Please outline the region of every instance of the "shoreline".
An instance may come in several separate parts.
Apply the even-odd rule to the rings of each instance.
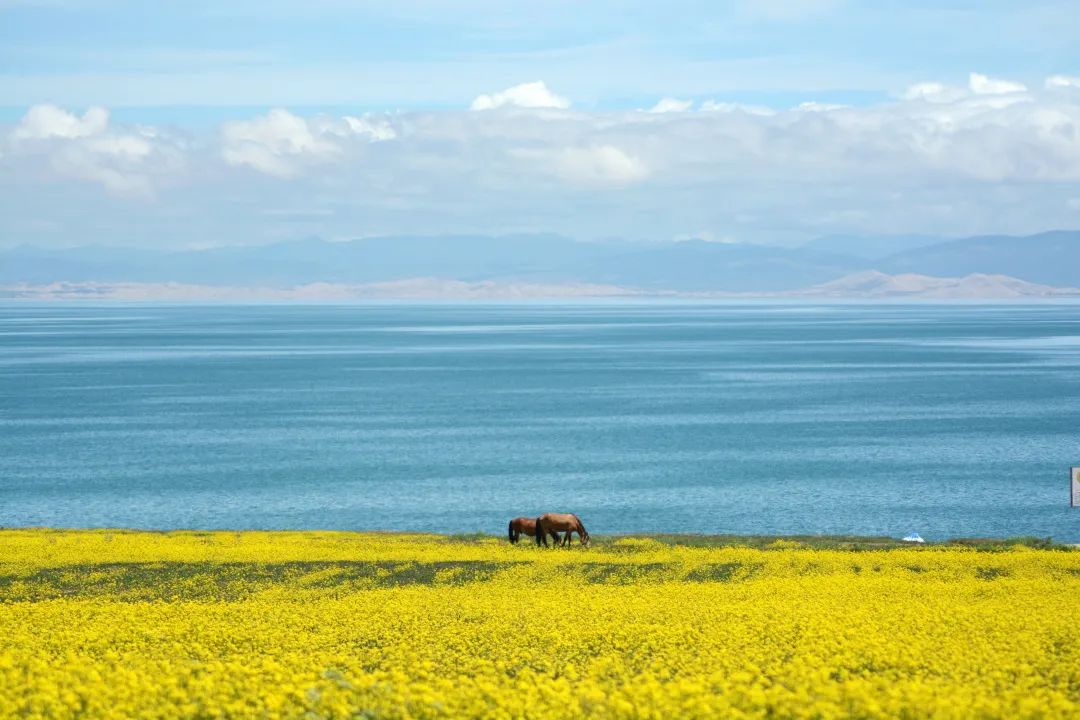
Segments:
[[[685,533],[592,533],[590,546],[603,548],[627,540],[650,541],[672,547],[722,548],[735,547],[769,550],[782,549],[877,550],[923,548],[968,548],[976,550],[1003,550],[1017,546],[1035,549],[1072,551],[1080,549],[1080,543],[1056,541],[1051,537],[1027,536],[991,537],[966,537],[912,542],[887,536],[792,534],[717,534]],[[0,526],[0,534],[25,532],[62,534],[69,533],[196,536],[243,535],[251,537],[267,535],[295,536],[316,535],[324,536],[363,537],[437,538],[451,544],[471,544],[480,545],[507,541],[506,535],[482,532],[442,533],[420,530],[365,529],[361,530],[329,529],[234,529],[178,528],[166,529],[101,527]],[[534,544],[531,537],[523,536],[520,545]]]

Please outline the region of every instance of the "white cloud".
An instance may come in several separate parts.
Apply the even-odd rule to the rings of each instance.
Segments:
[[[621,186],[641,181],[648,177],[650,171],[641,160],[618,147],[604,144],[585,147],[573,147],[557,149],[544,158],[546,169],[558,177],[573,184],[587,186]]]
[[[263,146],[275,153],[284,155],[305,153],[320,154],[331,154],[336,151],[336,146],[315,136],[311,130],[306,120],[283,109],[272,109],[267,115],[250,120],[229,122],[223,126],[223,135],[228,143],[252,143]]]
[[[387,120],[372,118],[368,116],[360,117],[345,116],[344,120],[352,133],[368,137],[373,142],[392,140],[397,137],[397,132]]]
[[[58,177],[98,183],[114,195],[148,197],[154,195],[154,182],[174,173],[185,165],[183,149],[177,141],[150,127],[111,129],[109,123],[109,112],[102,107],[91,107],[81,117],[53,105],[45,104],[31,107],[9,136],[9,142],[16,156],[40,169],[42,160]]]
[[[651,113],[660,113],[683,112],[689,111],[693,107],[693,102],[688,100],[680,100],[675,98],[665,97],[659,101],[647,111]]]
[[[973,93],[981,95],[990,95],[1016,93],[1027,91],[1027,87],[1022,83],[1006,80],[993,78],[977,73],[972,72],[969,76],[969,88]]]
[[[100,107],[90,107],[81,118],[58,107],[50,104],[40,104],[30,108],[13,133],[14,139],[38,139],[61,138],[67,139],[85,137],[104,132],[108,124],[108,111]]]
[[[220,133],[184,136],[161,129],[116,126],[83,114],[36,110],[0,132],[0,176],[29,202],[50,193],[32,192],[40,183],[75,179],[105,187],[113,195],[154,195],[168,211],[178,203],[207,226],[227,218],[246,237],[274,238],[313,234],[336,238],[378,233],[553,231],[582,236],[674,237],[690,228],[706,228],[718,238],[784,240],[796,232],[921,232],[943,234],[1028,231],[1076,224],[1075,209],[1070,209],[1080,177],[1080,93],[1040,86],[1026,92],[976,93],[969,88],[926,81],[887,102],[823,112],[820,104],[774,111],[736,103],[702,102],[698,112],[648,115],[639,111],[496,112],[440,111],[307,116],[283,110],[221,126]],[[249,187],[259,172],[290,181]],[[264,214],[267,205],[292,210],[288,217]],[[228,163],[252,172],[227,172]],[[119,216],[113,227],[131,224]]]
[[[543,81],[523,83],[489,95],[480,95],[473,100],[470,106],[470,110],[489,110],[507,106],[526,108],[549,108],[564,109],[569,108],[570,102],[565,98],[551,92]]]
[[[814,101],[807,101],[799,104],[793,110],[797,112],[828,112],[847,108],[848,106],[840,104],[825,103]]]
[[[1053,75],[1045,79],[1045,87],[1048,89],[1075,88],[1080,88],[1080,76]]]
[[[712,100],[706,100],[700,104],[699,110],[705,112],[715,112],[726,113],[741,112],[753,115],[766,116],[776,115],[776,110],[765,106],[749,105],[738,103],[723,102]]]
[[[150,155],[153,150],[148,138],[135,135],[122,135],[120,136],[111,136],[95,137],[87,141],[86,146],[91,152],[125,158],[132,160],[140,160]]]
[[[981,106],[1003,107],[1016,102],[1025,100],[1028,89],[1024,84],[1009,80],[994,78],[972,71],[969,75],[969,81],[966,87],[961,87],[938,82],[922,82],[911,85],[900,95],[903,100],[918,100],[941,104],[952,104],[970,99],[973,95],[979,97]],[[1047,79],[1047,86],[1050,87],[1051,79]]]
[[[247,166],[265,174],[281,178],[291,178],[301,174],[310,167],[343,159],[350,147],[398,139],[398,132],[388,118],[374,115],[333,117],[327,116],[301,117],[279,107],[249,120],[226,122],[221,129],[221,154],[226,163],[236,166]]]
[[[340,153],[339,146],[314,129],[308,121],[283,109],[274,109],[265,115],[250,120],[227,122],[222,129],[223,144],[222,156],[229,165],[249,166],[260,172],[278,177],[287,178],[298,174],[304,161],[321,162]]]
[[[720,244],[736,244],[740,242],[736,237],[729,235],[718,236],[711,232],[706,230],[702,230],[694,233],[681,233],[672,237],[672,242],[694,242],[692,241]]]
[[[938,82],[921,82],[909,86],[901,96],[906,100],[921,100],[938,103],[948,103],[957,101],[967,95],[966,89],[948,85]]]

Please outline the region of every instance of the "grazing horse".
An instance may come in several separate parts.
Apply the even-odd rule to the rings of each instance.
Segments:
[[[590,537],[583,524],[576,515],[563,513],[547,513],[536,518],[536,539],[537,545],[548,545],[546,535],[555,531],[566,531],[561,544],[568,547],[571,543],[573,533],[577,531],[581,545],[589,544]],[[558,539],[555,544],[559,544]]]
[[[518,517],[510,521],[508,528],[509,543],[516,544],[522,534],[532,537],[536,535],[536,518]],[[560,538],[557,532],[551,531],[550,535],[556,544],[560,543]]]

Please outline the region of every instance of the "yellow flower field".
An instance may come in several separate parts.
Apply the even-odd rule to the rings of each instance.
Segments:
[[[876,717],[1080,717],[1080,552],[1017,547],[1001,552],[935,547],[861,551],[807,549],[784,542],[769,548],[673,546],[649,539],[624,539],[585,549],[544,549],[492,539],[457,539],[438,536],[336,533],[238,533],[0,530],[0,716],[24,718],[234,718],[471,717],[511,718]]]

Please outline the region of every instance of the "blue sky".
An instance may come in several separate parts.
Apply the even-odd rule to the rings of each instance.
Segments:
[[[492,1],[367,3],[320,0],[301,2],[149,2],[43,0],[1,3],[4,20],[0,25],[0,94],[9,110],[41,102],[80,106],[100,103],[113,108],[172,107],[169,119],[180,122],[213,116],[190,106],[261,108],[445,109],[465,106],[477,93],[538,78],[573,98],[578,107],[597,109],[633,108],[667,94],[784,106],[807,100],[860,104],[880,100],[924,79],[963,82],[971,70],[1033,82],[1049,75],[1076,71],[1080,58],[1074,23],[1080,22],[1077,2],[842,2],[838,0],[767,0],[755,2],[502,2]],[[163,118],[161,113],[126,110],[120,118]]]
[[[558,232],[587,239],[616,235],[659,240],[698,235],[725,241],[794,242],[821,234],[1024,232],[1080,224],[1080,43],[1076,42],[1080,2],[863,2],[832,0],[717,2],[345,2],[341,0],[200,2],[0,0],[0,210],[0,244],[70,244],[77,241],[177,245],[266,242],[309,235],[337,238],[400,232]],[[493,107],[471,110],[484,95]]]

